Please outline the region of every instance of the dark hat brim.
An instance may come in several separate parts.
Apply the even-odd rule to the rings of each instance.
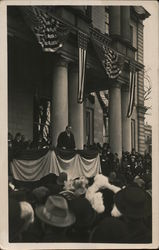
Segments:
[[[128,204],[126,203],[125,196],[126,188],[122,189],[114,196],[114,202],[119,211],[125,216],[136,219],[147,217],[151,215],[152,213],[152,199],[150,195],[146,192],[142,190],[145,194],[145,201],[144,206],[142,210],[143,211],[138,211],[135,209],[133,210],[132,208],[131,210],[127,209],[126,208]]]
[[[54,215],[52,215],[51,219],[48,219],[43,212],[43,210],[44,206],[38,206],[37,208],[36,206],[35,212],[37,216],[39,219],[47,224],[58,227],[66,227],[71,225],[75,223],[76,219],[74,214],[69,211],[67,212],[67,216],[64,218],[58,217]]]

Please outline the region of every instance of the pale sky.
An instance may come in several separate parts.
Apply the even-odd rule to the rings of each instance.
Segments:
[[[147,106],[152,105],[152,109],[151,114],[152,112],[154,116],[155,109],[156,110],[154,97],[156,92],[158,91],[158,86],[157,88],[158,82],[157,76],[158,64],[158,56],[159,58],[158,51],[158,22],[159,24],[158,15],[158,5],[157,1],[149,1],[143,5],[147,11],[152,15],[144,21],[144,62],[145,68],[151,68],[148,72],[149,75],[151,79],[152,85],[152,92],[151,97],[153,97],[150,101],[146,103]],[[146,116],[146,120],[151,126],[152,124],[152,116]]]

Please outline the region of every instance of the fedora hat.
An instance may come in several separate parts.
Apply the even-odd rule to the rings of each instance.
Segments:
[[[38,206],[35,210],[37,217],[44,222],[53,226],[60,227],[66,227],[72,225],[75,221],[75,217],[73,213],[69,211],[68,204],[65,198],[61,196],[49,196],[44,206]]]
[[[120,190],[114,197],[114,201],[119,211],[125,216],[136,219],[142,218],[148,216],[152,213],[152,202],[151,198],[148,194],[147,192],[146,192],[142,189],[138,187],[130,186]]]

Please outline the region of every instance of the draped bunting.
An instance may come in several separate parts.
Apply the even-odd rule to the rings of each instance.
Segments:
[[[86,61],[87,46],[88,40],[88,36],[85,34],[79,31],[78,34],[78,40],[79,56],[79,64],[78,81],[78,86],[77,101],[78,103],[82,103],[84,100],[84,87],[85,77]]]
[[[78,151],[77,151],[80,156],[84,158],[89,159],[96,158],[98,156],[98,152],[95,150],[80,150]]]
[[[82,157],[81,155],[76,153],[74,156],[68,159],[61,158],[61,156],[54,151],[49,150],[46,154],[38,159],[34,160],[29,160],[13,159],[11,163],[11,170],[13,174],[14,179],[22,181],[35,181],[39,180],[50,173],[55,173],[53,174],[59,175],[60,172],[67,172],[69,180],[70,179],[74,179],[79,177],[82,175],[86,176],[88,178],[92,177],[101,172],[100,159],[99,155],[96,155],[96,157],[90,159]],[[95,156],[95,153],[94,155],[91,156]]]
[[[97,158],[98,152],[97,150],[88,150],[90,149],[84,150],[71,150],[56,148],[52,147],[49,149],[48,148],[42,149],[35,149],[23,150],[16,152],[16,154],[14,153],[14,149],[12,149],[11,155],[13,155],[12,159],[25,160],[35,160],[40,158],[46,154],[49,150],[53,150],[55,151],[56,155],[58,155],[62,158],[67,160],[73,157],[77,154],[78,154],[83,157],[87,159]]]
[[[121,73],[121,71],[119,67],[118,66],[118,56],[117,52],[113,50],[106,44],[102,44],[94,39],[92,39],[92,42],[95,50],[104,69],[107,76],[108,77],[111,79],[116,79]]]
[[[55,152],[57,156],[58,154],[61,158],[66,160],[69,159],[73,158],[76,154],[77,153],[76,150],[66,150],[58,149],[59,148],[55,149]]]
[[[12,152],[12,157],[13,155],[12,159],[25,160],[35,160],[40,158],[44,156],[49,150],[48,148],[42,149],[37,150],[37,149],[24,150],[20,150],[20,149],[15,152],[14,153],[14,149],[13,147],[11,154]]]
[[[70,31],[69,27],[65,24],[47,13],[43,12],[39,7],[33,6],[22,6],[24,7],[20,7],[24,19],[35,35],[39,44],[40,44],[44,52],[55,52],[63,46],[63,43],[67,37]]]
[[[108,75],[109,78],[114,79],[118,77],[121,72],[119,68],[117,62],[118,64],[118,56],[117,52],[116,52],[107,46],[104,46],[103,44],[104,56],[104,60],[102,60],[102,63],[107,75]]]
[[[127,117],[130,118],[133,112],[135,97],[135,92],[136,78],[136,74],[135,69],[134,69],[130,71],[130,76],[129,91],[129,102],[128,106]]]

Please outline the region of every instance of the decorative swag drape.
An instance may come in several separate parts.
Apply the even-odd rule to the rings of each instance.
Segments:
[[[80,150],[74,151],[50,150],[43,150],[45,151],[38,152],[32,153],[34,152],[26,152],[18,156],[17,159],[13,159],[10,164],[11,164],[11,170],[13,174],[14,179],[22,181],[35,181],[39,180],[50,173],[53,173],[57,175],[61,172],[67,172],[69,179],[74,179],[83,175],[88,178],[92,177],[101,172],[100,158],[97,152],[93,152],[89,151],[90,152]]]

